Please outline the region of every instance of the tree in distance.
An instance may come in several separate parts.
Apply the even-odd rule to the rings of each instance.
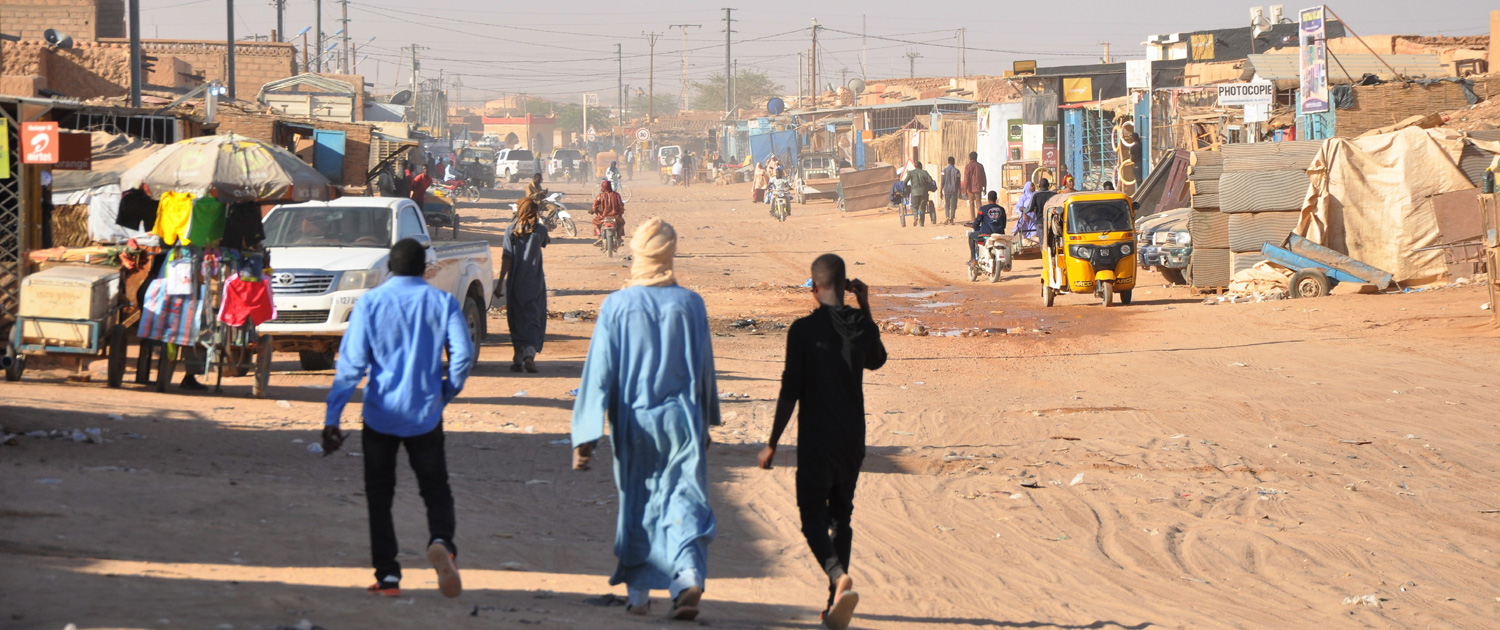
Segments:
[[[782,87],[771,79],[768,73],[752,69],[739,70],[736,76],[734,94],[736,107],[751,108],[782,92]],[[705,82],[692,82],[693,95],[690,103],[693,110],[714,111],[722,110],[725,102],[725,75],[721,73],[710,76]]]

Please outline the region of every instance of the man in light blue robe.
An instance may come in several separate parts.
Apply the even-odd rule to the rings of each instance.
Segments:
[[[620,508],[615,547],[619,562],[609,584],[626,583],[629,595],[628,613],[649,614],[649,591],[667,589],[673,599],[672,619],[694,620],[705,587],[707,546],[715,536],[716,526],[707,495],[706,449],[710,441],[708,426],[721,423],[710,333],[702,297],[676,284],[672,268],[677,238],[671,226],[654,217],[639,226],[631,243],[634,257],[630,284],[604,300],[593,334],[572,419],[575,470],[587,470],[594,445],[610,427]]]

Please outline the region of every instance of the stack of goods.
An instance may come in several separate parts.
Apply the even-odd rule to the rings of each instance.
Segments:
[[[1310,184],[1310,179],[1306,170],[1321,149],[1322,141],[1293,141],[1288,142],[1227,145],[1223,147],[1223,170],[1218,187],[1220,210],[1229,217],[1228,246],[1231,251],[1231,273],[1239,273],[1266,259],[1259,253],[1265,243],[1280,245],[1295,228]]]
[[[1189,261],[1189,280],[1192,286],[1199,288],[1218,288],[1228,286],[1231,274],[1231,258],[1229,246],[1229,217],[1220,211],[1220,178],[1223,171],[1223,153],[1212,151],[1198,151],[1191,154],[1188,181],[1192,212],[1187,220],[1192,249]]]

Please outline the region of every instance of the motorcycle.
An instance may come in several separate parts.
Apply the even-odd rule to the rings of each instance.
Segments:
[[[618,227],[618,220],[614,217],[607,217],[601,220],[600,228],[602,248],[608,257],[613,257],[621,244],[621,238]]]
[[[564,192],[552,192],[542,200],[538,215],[540,219],[550,232],[554,232],[561,228],[570,238],[577,237],[577,227],[575,222],[565,205],[560,202]],[[517,204],[513,203],[509,205],[513,213],[517,210]]]
[[[434,182],[433,187],[441,190],[443,195],[456,201],[461,198],[465,199],[471,203],[479,203],[481,199],[479,188],[476,186],[468,183],[464,180],[455,179],[444,182]]]
[[[790,208],[792,197],[792,191],[788,188],[778,188],[771,191],[772,206],[771,213],[779,222],[785,222],[790,213]]]
[[[1012,265],[1013,243],[1011,236],[1002,234],[975,235],[976,249],[976,258],[968,262],[968,277],[971,282],[976,281],[982,276],[987,276],[991,283],[998,282],[1002,271],[1010,271]]]

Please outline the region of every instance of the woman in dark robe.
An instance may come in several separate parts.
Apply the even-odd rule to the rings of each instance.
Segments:
[[[511,371],[536,373],[535,357],[542,350],[547,324],[546,286],[542,250],[551,240],[546,228],[538,219],[538,207],[535,199],[528,197],[518,203],[516,216],[507,229],[502,245],[503,254],[500,278],[496,285],[497,292],[503,290],[507,311],[507,319],[514,351]]]

